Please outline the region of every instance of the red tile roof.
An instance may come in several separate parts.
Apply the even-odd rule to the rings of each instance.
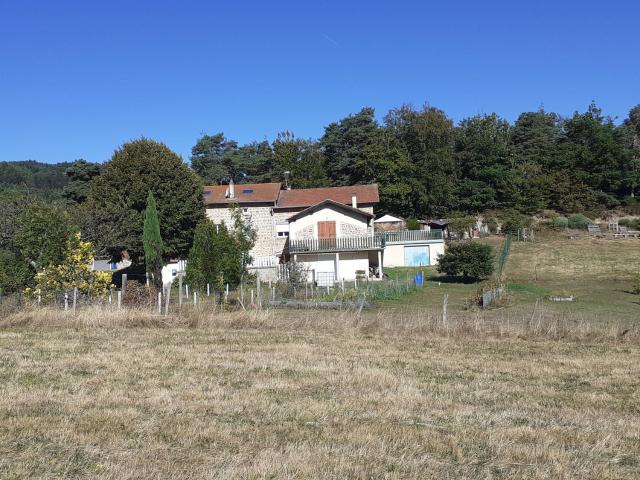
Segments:
[[[370,184],[368,185],[360,185],[337,187],[315,188],[303,189],[281,190],[277,204],[277,208],[293,208],[310,207],[326,200],[330,200],[347,205],[351,205],[352,201],[352,195],[356,195],[358,206],[365,204],[379,203],[378,184]]]
[[[227,204],[231,202],[246,203],[276,203],[281,187],[281,183],[262,183],[260,184],[235,184],[235,198],[232,199],[227,197],[229,185],[207,186],[204,187],[203,197],[206,205],[221,204]]]
[[[362,216],[369,218],[374,218],[374,215],[360,209],[354,208],[350,205],[347,205],[328,199],[316,204],[311,206],[295,214],[288,218],[289,223],[290,222],[309,214],[313,212],[321,209],[325,207],[329,207],[333,206],[340,209]]]

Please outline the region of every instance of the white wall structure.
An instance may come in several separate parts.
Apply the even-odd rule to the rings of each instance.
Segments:
[[[355,236],[361,236],[372,235],[367,219],[367,217],[358,212],[346,211],[337,206],[327,206],[290,222],[289,237],[292,240],[312,238],[318,238],[318,222],[327,221],[335,221],[336,225],[336,238]]]
[[[186,267],[186,260],[174,260],[176,261],[171,261],[162,267],[162,282],[165,287],[170,286],[175,278],[176,279],[178,275],[184,274]]]
[[[437,265],[439,256],[443,255],[445,250],[445,244],[443,240],[434,240],[423,242],[410,242],[386,245],[384,252],[384,258],[383,262],[385,267],[422,266],[418,264],[411,265],[408,261],[411,255],[406,249],[415,249],[421,247],[427,249],[429,262],[426,266],[430,266]]]

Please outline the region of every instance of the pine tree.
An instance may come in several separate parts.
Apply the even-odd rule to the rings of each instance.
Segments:
[[[148,193],[143,232],[143,244],[146,268],[147,274],[152,284],[159,288],[162,288],[162,258],[164,247],[160,232],[160,227],[155,198],[150,190]]]

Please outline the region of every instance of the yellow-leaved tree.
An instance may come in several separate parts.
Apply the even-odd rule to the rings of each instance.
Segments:
[[[44,298],[52,298],[56,295],[73,290],[76,286],[79,292],[94,298],[104,298],[108,293],[111,286],[112,273],[108,272],[95,272],[91,270],[94,257],[92,242],[82,241],[80,233],[76,233],[69,238],[66,245],[63,262],[59,264],[50,264],[35,275],[35,286],[26,290],[26,294],[33,295],[39,294]]]

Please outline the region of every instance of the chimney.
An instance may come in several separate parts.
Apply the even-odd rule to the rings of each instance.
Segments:
[[[357,205],[357,197],[355,193],[352,193],[352,207],[354,208],[358,208]]]
[[[230,179],[229,184],[229,198],[233,199],[234,197],[235,199],[235,186],[233,180],[234,179]]]

